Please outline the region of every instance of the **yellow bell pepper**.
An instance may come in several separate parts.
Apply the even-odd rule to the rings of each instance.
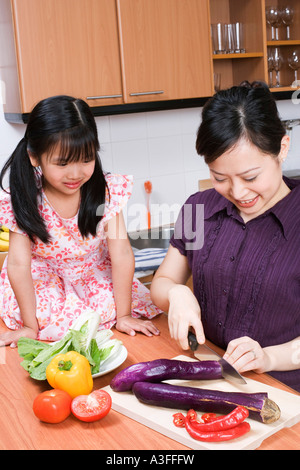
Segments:
[[[59,354],[54,357],[46,369],[46,377],[51,387],[66,391],[73,398],[79,395],[88,395],[93,390],[93,382],[90,365],[87,358],[75,351],[70,351],[64,354]]]

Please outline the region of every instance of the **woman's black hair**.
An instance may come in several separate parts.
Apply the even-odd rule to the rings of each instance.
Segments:
[[[24,138],[19,143],[11,156],[4,166],[0,174],[0,185],[3,190],[3,181],[5,174],[9,169],[9,189],[11,196],[12,206],[17,224],[20,229],[24,230],[34,243],[37,237],[45,243],[50,241],[50,237],[43,219],[38,209],[38,198],[41,193],[41,186],[39,180],[38,169],[32,166],[29,156],[29,151],[38,161],[43,154],[51,156],[52,152],[59,148],[60,161],[66,163],[84,160],[95,160],[95,167],[92,176],[81,188],[81,199],[78,217],[78,225],[82,236],[96,235],[96,228],[103,215],[97,213],[98,207],[104,204],[107,185],[102,169],[101,162],[98,154],[100,147],[95,120],[89,107],[83,100],[63,95],[59,95],[42,100],[35,106],[30,114]]]
[[[236,86],[225,90],[221,90],[205,103],[202,113],[202,121],[198,130],[196,142],[196,149],[198,154],[203,156],[207,164],[211,163],[225,152],[232,148],[242,138],[246,139],[258,148],[264,153],[276,156],[280,153],[282,137],[286,134],[285,127],[280,119],[275,101],[267,85],[263,82],[243,82],[240,86]]]

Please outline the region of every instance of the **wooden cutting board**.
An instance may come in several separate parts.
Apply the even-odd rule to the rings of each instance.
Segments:
[[[241,392],[250,393],[267,392],[270,399],[276,402],[281,411],[281,418],[274,423],[270,424],[264,424],[248,418],[247,420],[252,427],[249,433],[237,439],[221,443],[208,443],[197,441],[190,437],[185,429],[176,427],[173,423],[173,414],[180,410],[176,410],[148,405],[139,402],[132,392],[114,392],[110,386],[103,388],[112,396],[112,408],[117,411],[158,432],[185,445],[190,448],[196,450],[252,450],[258,448],[264,439],[274,434],[284,427],[289,427],[300,421],[300,397],[247,378],[247,384],[243,385],[235,385],[222,379],[211,381],[179,381],[173,380],[167,382],[181,385],[206,388],[231,392]],[[192,361],[195,359],[185,356],[178,356],[173,359]],[[185,410],[182,414],[186,414]]]

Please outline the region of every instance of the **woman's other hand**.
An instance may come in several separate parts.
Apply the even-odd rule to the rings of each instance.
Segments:
[[[258,342],[249,337],[245,336],[233,340],[228,343],[227,349],[223,357],[237,370],[240,372],[244,372],[248,371],[253,370],[259,373],[262,373],[270,370],[270,360],[268,355]]]

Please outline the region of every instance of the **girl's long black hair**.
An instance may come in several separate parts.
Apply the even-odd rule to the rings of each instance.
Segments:
[[[28,151],[38,159],[44,154],[50,156],[55,149],[60,148],[60,160],[65,163],[90,160],[95,160],[95,168],[91,177],[81,188],[81,199],[78,217],[78,225],[82,236],[87,237],[90,233],[95,237],[97,225],[104,215],[97,211],[99,207],[103,207],[107,186],[98,152],[100,148],[95,120],[89,107],[83,100],[64,95],[60,95],[42,100],[35,106],[30,114],[24,138],[19,143],[0,173],[0,186],[4,191],[3,180],[5,175],[9,170],[9,189],[16,222],[20,229],[24,230],[33,242],[38,238],[45,243],[49,242],[51,238],[38,208],[38,203],[42,188],[39,182],[38,168],[32,167]]]

